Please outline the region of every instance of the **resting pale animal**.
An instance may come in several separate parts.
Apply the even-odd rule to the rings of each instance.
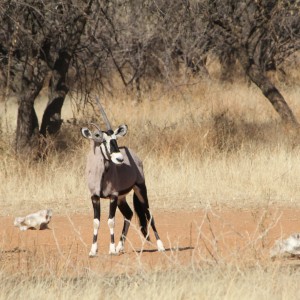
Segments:
[[[19,227],[20,231],[24,231],[28,229],[32,229],[41,230],[47,228],[47,226],[51,220],[52,215],[52,211],[51,209],[47,209],[45,210],[41,210],[35,213],[30,214],[24,217],[16,217],[14,221],[14,226]]]

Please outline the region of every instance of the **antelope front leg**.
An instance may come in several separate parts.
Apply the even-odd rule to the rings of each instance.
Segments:
[[[100,203],[100,197],[93,195],[91,198],[93,206],[94,211],[94,215],[93,226],[94,227],[93,232],[93,241],[89,255],[91,257],[95,257],[97,253],[98,249],[97,242],[98,232],[100,224],[100,216],[101,212]]]
[[[116,210],[117,206],[117,197],[113,197],[110,201],[109,214],[108,222],[108,226],[110,230],[111,240],[109,250],[109,254],[118,254],[116,250],[114,236],[115,217]]]

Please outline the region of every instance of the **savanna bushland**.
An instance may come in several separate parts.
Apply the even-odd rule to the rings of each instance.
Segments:
[[[268,212],[269,226],[276,223],[281,210],[288,209],[299,210],[300,197],[299,136],[300,28],[299,1],[200,0],[196,1],[128,1],[68,0],[47,2],[3,0],[0,4],[0,74],[1,78],[0,121],[0,217],[5,218],[25,214],[46,207],[52,208],[55,214],[60,216],[89,215],[92,233],[91,203],[85,179],[85,162],[89,145],[80,135],[80,128],[92,122],[98,123],[104,129],[102,118],[94,99],[97,94],[113,126],[128,124],[129,134],[118,142],[132,148],[143,160],[151,208],[162,215],[171,213],[206,211],[213,209],[246,210],[254,215],[261,210]],[[247,263],[233,255],[230,261],[212,253],[209,259],[202,260],[195,247],[188,263],[178,264],[171,253],[162,254],[170,257],[168,266],[150,268],[133,261],[134,268],[129,271],[105,273],[80,266],[72,274],[57,266],[54,259],[50,266],[35,260],[35,254],[28,257],[19,270],[10,271],[4,241],[0,240],[0,275],[1,279],[0,298],[5,299],[26,297],[52,299],[86,298],[90,299],[140,297],[160,299],[230,298],[299,299],[297,284],[300,275],[296,264],[263,260],[256,250],[247,251]],[[263,228],[263,220],[257,218],[257,227],[264,236],[269,228]],[[104,218],[108,203],[102,200]],[[101,228],[103,235],[108,233],[108,228]]]

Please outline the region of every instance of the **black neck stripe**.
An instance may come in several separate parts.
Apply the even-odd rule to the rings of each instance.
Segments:
[[[110,152],[112,153],[116,153],[120,152],[119,148],[117,144],[117,141],[115,139],[111,139],[110,142]]]

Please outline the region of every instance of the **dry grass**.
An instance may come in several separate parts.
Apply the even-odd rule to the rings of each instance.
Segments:
[[[221,267],[216,265],[213,269],[205,267],[200,269],[184,268],[176,269],[169,272],[159,272],[161,271],[141,273],[131,276],[97,276],[89,275],[77,278],[62,278],[53,277],[49,279],[33,277],[23,280],[16,276],[8,277],[0,273],[1,283],[0,299],[34,299],[38,298],[47,299],[136,299],[146,298],[151,299],[269,299],[299,299],[300,295],[298,285],[300,276],[299,271],[292,268],[270,268],[240,269],[234,266]]]
[[[219,260],[215,262],[199,261],[197,256],[193,255],[189,264],[185,265],[178,264],[175,253],[173,258],[171,254],[167,268],[149,269],[140,262],[138,257],[130,262],[131,271],[119,273],[109,272],[94,272],[87,268],[85,269],[71,262],[63,264],[63,268],[54,257],[40,264],[33,257],[24,262],[25,267],[19,269],[12,274],[5,271],[5,264],[1,264],[0,275],[1,284],[0,299],[75,299],[139,299],[143,298],[152,299],[275,299],[299,299],[300,294],[298,284],[300,277],[298,265],[279,262],[271,264],[259,260],[250,266],[242,262],[238,263],[230,263]],[[76,271],[71,274],[67,272],[70,267]]]
[[[300,194],[299,176],[300,168],[298,161],[300,148],[297,134],[281,126],[273,110],[257,89],[243,84],[224,86],[214,83],[200,84],[174,88],[170,90],[154,89],[151,94],[145,96],[145,101],[137,105],[131,100],[129,94],[119,92],[115,98],[109,96],[101,97],[114,126],[123,123],[129,124],[129,134],[118,143],[127,145],[135,150],[144,161],[145,170],[151,206],[158,209],[198,208],[208,204],[235,206],[239,207],[261,205],[272,202],[282,205],[297,205]],[[0,186],[2,215],[10,214],[16,210],[22,213],[42,207],[51,207],[57,212],[81,212],[90,210],[89,196],[84,177],[85,157],[89,144],[81,138],[78,125],[72,125],[66,122],[58,141],[59,146],[45,162],[33,163],[16,159],[12,153],[12,134],[16,118],[16,107],[12,102],[8,114],[8,132],[3,125],[0,148],[0,180],[5,183]],[[300,107],[296,102],[298,89],[284,90],[287,99],[300,120]],[[87,107],[84,112],[75,116],[83,124],[93,119],[101,120],[99,114]],[[64,119],[75,117],[69,102],[63,110]],[[45,104],[41,98],[37,103],[37,110],[40,119]]]

